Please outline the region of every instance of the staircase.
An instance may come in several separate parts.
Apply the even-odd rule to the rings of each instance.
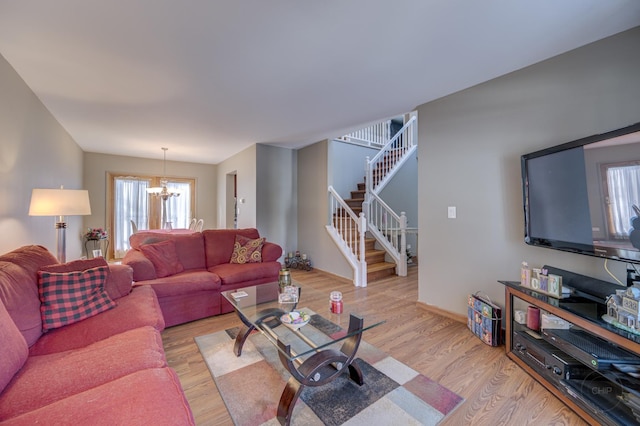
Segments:
[[[354,270],[354,285],[359,286],[366,286],[369,280],[373,281],[394,274],[406,277],[407,269],[406,244],[407,219],[403,211],[399,216],[379,197],[379,193],[402,165],[417,148],[417,116],[413,113],[406,124],[389,140],[384,145],[373,159],[367,158],[365,182],[358,184],[357,189],[351,192],[351,198],[343,200],[331,185],[328,190],[329,200],[330,223],[325,228]],[[347,140],[351,136],[345,136],[342,140]],[[394,263],[386,261],[390,257]]]
[[[363,183],[358,183],[357,186],[358,189],[350,192],[351,198],[345,200],[348,206],[358,215],[362,212],[362,205],[365,200],[366,185],[363,181]]]
[[[386,251],[382,249],[376,249],[376,239],[372,237],[365,237],[364,256],[366,263],[366,274],[367,282],[371,282],[396,274],[396,264],[385,261]],[[362,212],[362,205],[365,200],[366,182],[357,183],[358,190],[351,191],[351,198],[344,200],[357,216]],[[357,250],[357,244],[352,248]]]

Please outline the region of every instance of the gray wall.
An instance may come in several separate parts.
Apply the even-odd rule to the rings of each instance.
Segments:
[[[325,227],[328,222],[328,204],[327,189],[329,184],[328,173],[328,146],[329,142],[325,140],[299,150],[298,155],[298,245],[297,250],[310,256],[313,266],[322,270],[330,272],[336,275],[352,279],[353,271],[336,247],[327,232]]]
[[[227,209],[227,200],[232,198],[232,194],[227,193],[233,189],[227,187],[227,175],[233,173],[237,174],[237,195],[239,199],[244,199],[245,203],[239,204],[239,210],[237,226],[239,228],[257,227],[256,212],[257,183],[256,180],[256,157],[257,145],[252,146],[218,164],[217,177],[217,214],[218,222],[216,228],[227,229],[227,223],[230,223],[230,218],[227,218],[227,214],[232,214],[233,209]]]
[[[39,244],[45,246],[55,255],[56,251],[56,240],[55,221],[53,217],[32,217],[28,216],[32,188],[59,188],[61,184],[68,189],[82,189],[83,152],[66,131],[56,120],[4,58],[0,55],[0,236],[0,254],[28,244]],[[83,217],[67,217],[66,246],[67,259],[78,258],[83,255],[82,241]]]
[[[328,142],[328,178],[330,183],[342,198],[346,199],[351,197],[350,191],[357,189],[357,183],[363,183],[365,175],[366,157],[373,158],[378,152],[378,150],[362,146],[332,140]]]
[[[504,302],[504,289],[496,280],[518,280],[520,263],[525,259],[533,266],[545,264],[608,280],[601,259],[528,246],[523,243],[523,217],[519,159],[522,154],[594,134],[616,129],[640,121],[640,31],[639,27],[458,93],[418,107],[421,124],[419,130],[419,242],[421,251],[419,277],[419,301],[466,316],[466,295],[481,290],[500,303]],[[623,280],[625,265],[619,262],[609,262],[610,268]],[[447,219],[447,206],[458,206],[458,219]]]
[[[282,247],[284,252],[295,250],[297,245],[297,151],[290,149],[264,145],[257,145],[257,195],[257,227],[261,234]]]

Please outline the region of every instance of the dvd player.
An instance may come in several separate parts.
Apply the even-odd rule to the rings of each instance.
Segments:
[[[543,338],[554,346],[596,370],[604,370],[610,368],[612,363],[617,363],[624,364],[629,363],[640,364],[640,359],[639,357],[616,346],[606,341],[592,335],[582,330],[574,328],[567,329],[543,329],[542,334]]]
[[[589,368],[541,338],[530,335],[525,331],[513,331],[513,340],[514,352],[526,363],[540,374],[555,382],[562,380],[582,379],[593,373]]]

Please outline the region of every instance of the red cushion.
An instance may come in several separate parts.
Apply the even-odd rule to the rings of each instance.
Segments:
[[[5,387],[11,380],[16,372],[18,372],[26,361],[28,354],[28,348],[25,339],[20,332],[11,318],[1,300],[0,302],[0,342],[3,342],[0,346],[0,396]]]
[[[153,264],[158,278],[166,277],[172,275],[182,272],[184,269],[178,258],[175,243],[172,239],[152,244],[147,244],[140,246],[140,249],[143,253]]]
[[[109,297],[104,288],[105,282],[109,271],[107,265],[82,271],[63,273],[54,273],[43,271],[38,272],[39,297],[42,303],[41,310],[43,329],[48,330],[60,327],[80,321],[116,306],[115,302]]]
[[[76,349],[132,329],[144,326],[151,326],[161,332],[164,328],[165,324],[155,292],[150,286],[140,286],[133,289],[129,295],[118,300],[118,305],[112,309],[82,321],[52,330],[44,334],[35,344],[30,347],[30,356],[42,355]]]
[[[124,296],[130,293],[132,286],[132,271],[125,265],[113,264],[109,265],[103,257],[97,257],[90,259],[81,259],[72,261],[62,264],[49,265],[41,268],[41,271],[59,273],[83,271],[100,266],[108,266],[109,270],[107,278],[105,282],[105,289],[110,298],[114,300]]]
[[[235,238],[237,234],[252,239],[261,238],[256,228],[244,228],[242,229],[209,229],[202,232],[205,242],[206,264],[207,268],[222,264],[228,264],[234,249]]]
[[[204,270],[198,271],[188,271],[172,276],[152,280],[148,280],[138,284],[151,286],[159,299],[170,296],[175,296],[183,294],[190,294],[198,292],[208,292],[219,293],[221,284],[220,278],[217,275]],[[187,305],[183,308],[189,308]]]
[[[85,270],[102,266],[108,266],[106,260],[102,257],[96,257],[98,258],[86,259],[82,259],[71,261],[66,263],[49,265],[40,268],[40,272],[41,271],[56,273],[63,273],[83,271]]]
[[[30,346],[36,342],[42,334],[42,323],[40,309],[40,300],[38,295],[37,274],[35,271],[32,277],[29,272],[18,265],[10,262],[0,261],[0,299],[4,305],[12,319]]]
[[[138,249],[143,245],[157,243],[163,241],[170,240],[174,241],[179,260],[185,270],[194,269],[205,269],[206,267],[204,244],[204,238],[201,233],[195,232],[191,234],[175,233],[161,233],[150,231],[141,231],[131,235],[129,241],[133,249]]]
[[[155,279],[157,276],[153,263],[138,249],[132,249],[128,250],[122,260],[122,264],[127,265],[132,268],[132,277],[134,282]]]
[[[35,284],[37,271],[41,269],[44,266],[58,263],[57,259],[43,246],[35,245],[31,245],[27,246],[24,246],[7,253],[0,256],[0,261],[5,261],[13,263],[23,268],[32,276],[33,284]]]
[[[42,336],[42,325],[40,309],[40,300],[38,296],[37,271],[43,266],[57,263],[56,259],[45,247],[34,245],[21,247],[0,256],[0,298],[12,319],[24,337],[30,347]]]
[[[2,421],[2,426],[39,424],[46,425],[152,425],[157,426],[194,425],[193,416],[177,376],[172,369],[164,367],[141,370],[60,400],[42,407]]]
[[[221,291],[227,290],[226,286],[245,282],[248,287],[252,281],[257,280],[268,279],[272,281],[277,281],[279,272],[282,266],[279,262],[261,262],[263,263],[239,264],[232,264],[230,263],[218,265],[209,269],[209,271],[214,273],[219,276],[222,284]]]
[[[234,246],[234,250],[229,263],[235,264],[256,263],[262,263],[262,247],[265,241],[265,238],[250,239],[241,235],[236,235]]]
[[[75,394],[146,368],[158,368],[167,366],[160,333],[152,327],[141,327],[121,333],[79,349],[46,355],[29,357],[23,368],[19,371],[15,378],[0,395],[0,418],[8,418],[30,411]]]
[[[265,241],[262,251],[262,261],[265,262],[277,261],[281,256],[284,250],[280,246],[274,243],[267,242]]]

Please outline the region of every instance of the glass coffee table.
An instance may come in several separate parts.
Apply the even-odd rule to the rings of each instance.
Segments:
[[[361,386],[365,381],[361,370],[353,361],[361,341],[363,332],[384,323],[370,315],[365,319],[355,308],[344,305],[342,314],[331,314],[329,310],[329,296],[309,288],[303,288],[297,283],[292,283],[297,290],[298,301],[279,301],[279,284],[275,282],[222,292],[223,296],[234,308],[243,325],[235,340],[234,351],[237,356],[241,356],[243,345],[253,330],[261,332],[277,349],[280,361],[291,375],[281,395],[277,411],[277,418],[281,424],[289,425],[295,404],[305,386],[317,387],[325,385],[348,371],[350,379]],[[304,307],[304,299],[311,300],[326,300],[326,312],[316,312]],[[345,329],[335,324],[342,322],[345,316],[349,317],[348,328]],[[330,317],[329,321],[323,315]]]

